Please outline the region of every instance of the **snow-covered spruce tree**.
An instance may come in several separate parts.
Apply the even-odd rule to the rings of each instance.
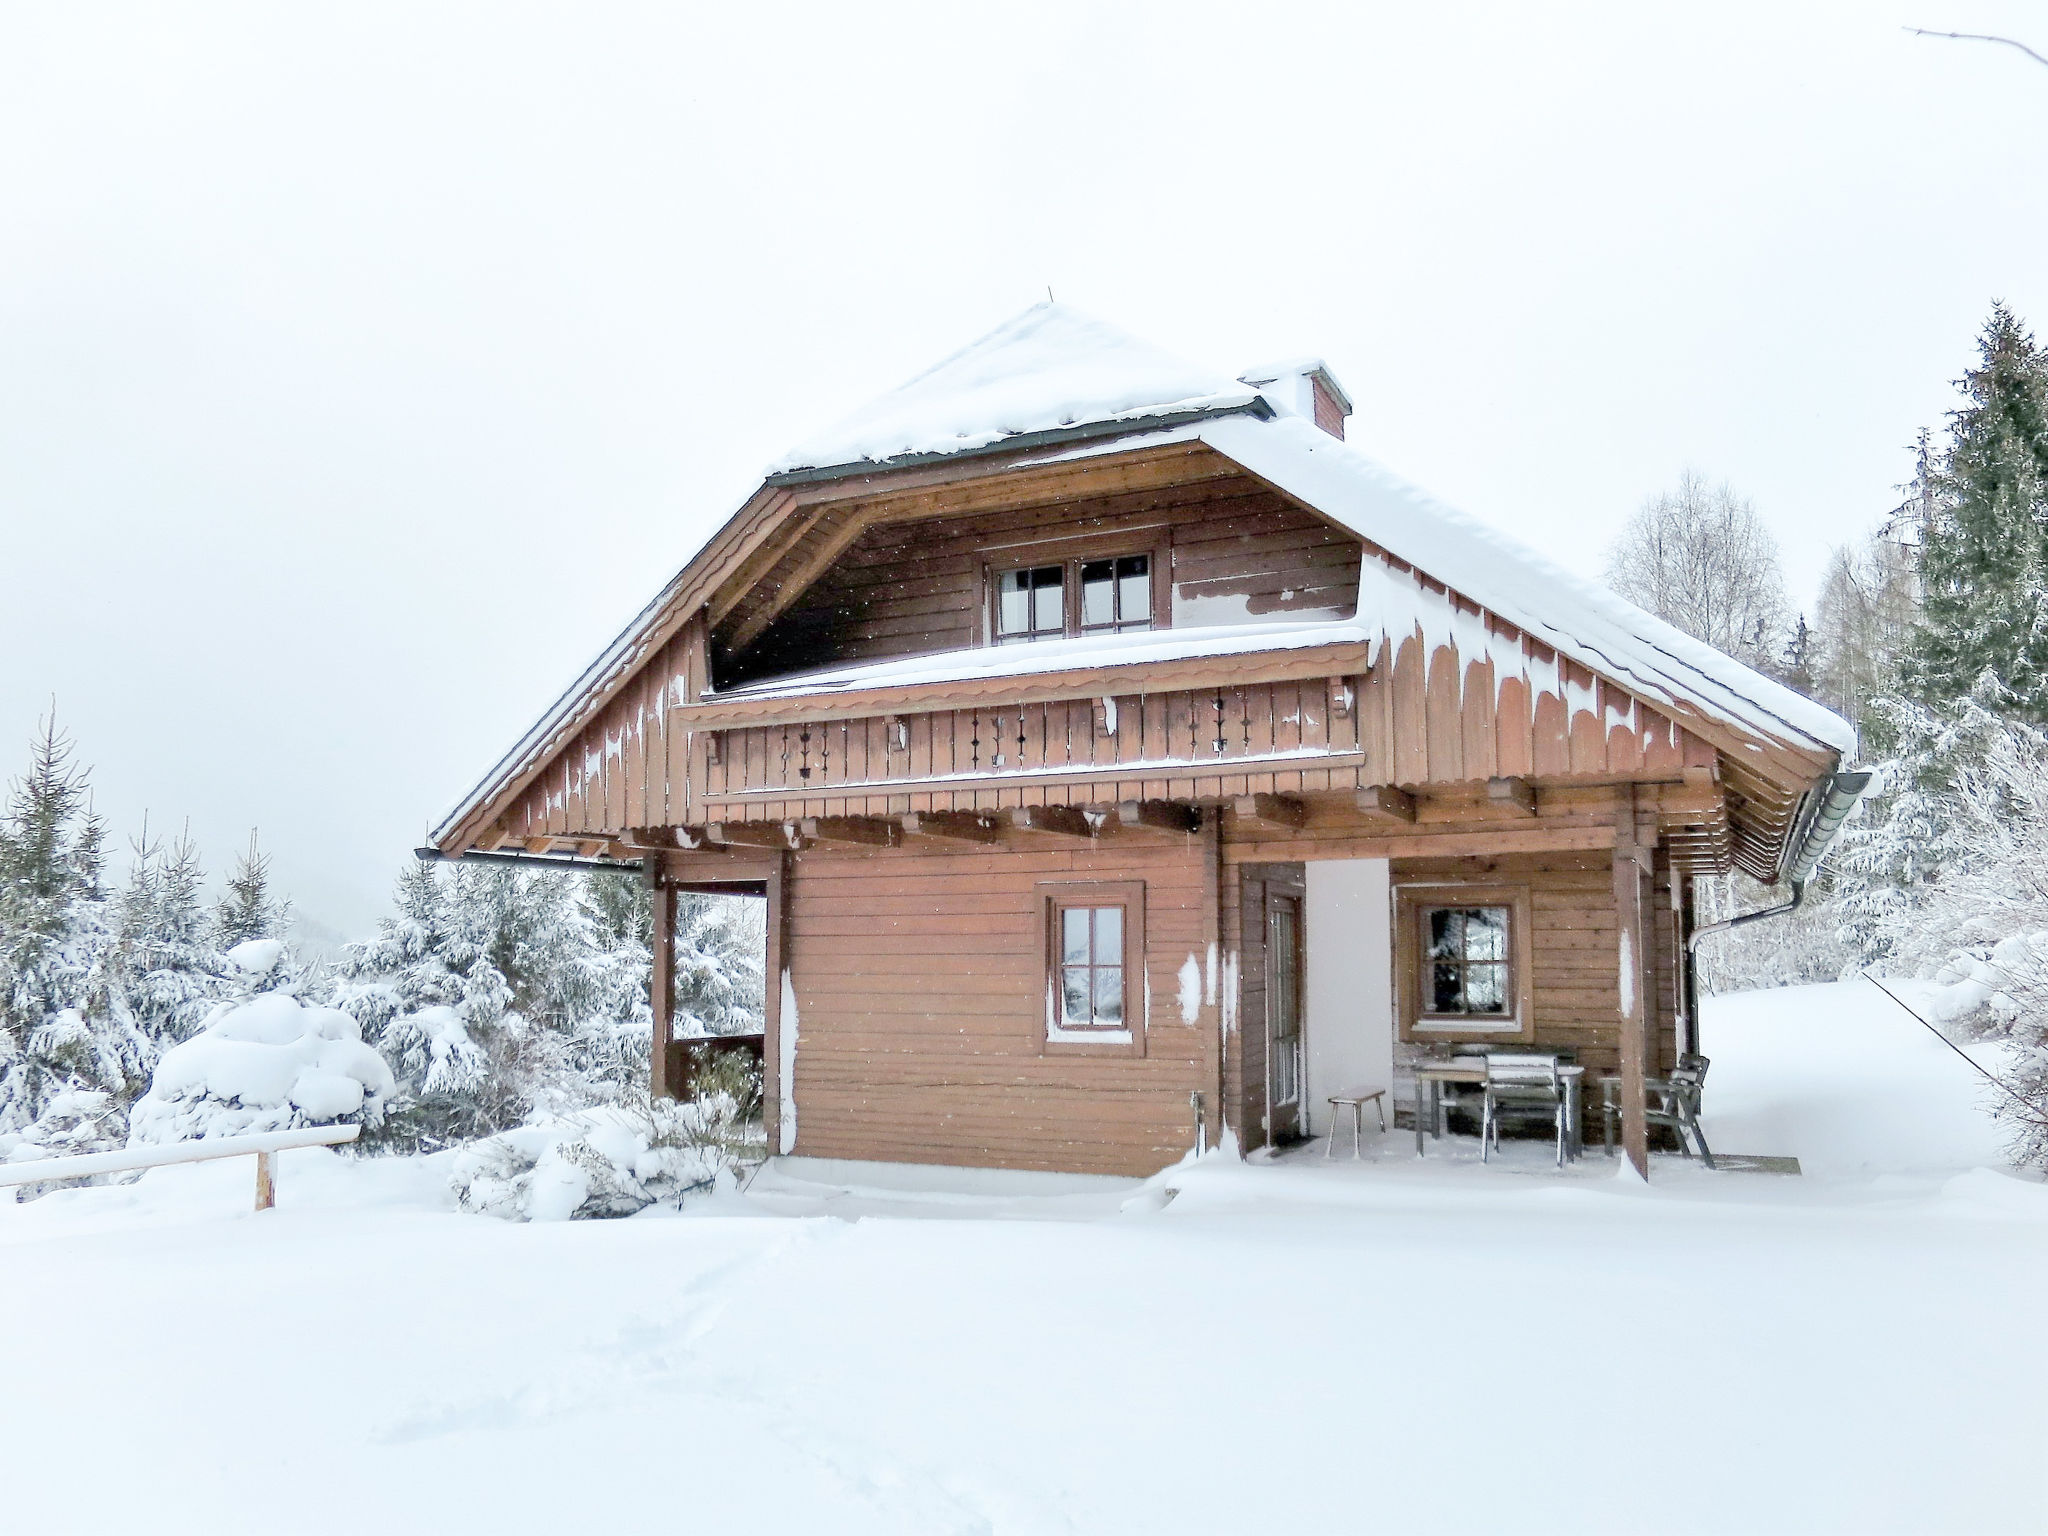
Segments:
[[[358,1022],[364,1040],[382,1053],[397,1076],[397,1089],[376,1141],[392,1147],[428,1149],[490,1133],[523,1120],[530,1104],[526,1021],[510,1010],[513,988],[493,958],[498,938],[466,869],[445,876],[434,866],[417,863],[399,876],[395,916],[382,920],[377,937],[349,946],[338,966],[332,1002]]]
[[[131,1023],[149,1042],[151,1067],[161,1051],[195,1034],[215,1007],[233,992],[232,967],[216,945],[201,894],[203,878],[198,852],[187,835],[167,846],[144,831],[135,844],[128,878],[115,904],[115,937],[91,1009]]]
[[[105,1008],[107,969],[114,940],[114,921],[102,884],[105,831],[90,809],[87,776],[52,716],[32,744],[29,770],[11,785],[0,821],[0,1157],[13,1155],[23,1142],[52,1150],[85,1151],[120,1144],[126,1104],[145,1087],[154,1054],[149,1039],[126,1014]]]
[[[1855,833],[1842,857],[1846,878],[1868,877],[1868,884],[1840,903],[1865,945],[1891,973],[1928,977],[1943,985],[1929,998],[1937,1022],[1966,1033],[2002,1035],[2014,1049],[2007,1084],[2017,1098],[2003,1100],[1998,1111],[2012,1126],[2018,1160],[2048,1168],[2048,731],[1997,713],[1976,701],[1965,701],[1948,715],[1904,719],[1899,725],[1913,751],[1902,760],[1899,786],[1876,824]]]
[[[1980,337],[1978,362],[1959,383],[1967,404],[1950,414],[1948,443],[1923,464],[1923,524],[1918,533],[1922,621],[1907,648],[1901,679],[1905,696],[1935,708],[1991,679],[2009,698],[2011,711],[2034,723],[2048,723],[2048,358],[2009,307],[1997,304]]]
[[[270,879],[270,857],[260,851],[256,832],[252,831],[247,849],[238,858],[213,911],[214,941],[225,951],[250,940],[281,939],[291,920],[291,903],[274,895]]]

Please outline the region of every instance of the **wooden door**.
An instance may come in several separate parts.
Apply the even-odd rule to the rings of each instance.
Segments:
[[[1302,1055],[1302,973],[1301,904],[1298,896],[1269,888],[1267,903],[1267,1029],[1266,1052],[1269,1137],[1275,1142],[1293,1139],[1301,1135]]]

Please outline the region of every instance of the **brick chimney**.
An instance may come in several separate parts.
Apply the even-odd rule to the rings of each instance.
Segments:
[[[1258,389],[1276,409],[1302,416],[1341,441],[1345,436],[1345,421],[1354,411],[1351,400],[1320,359],[1309,358],[1249,371],[1240,376],[1240,381]]]

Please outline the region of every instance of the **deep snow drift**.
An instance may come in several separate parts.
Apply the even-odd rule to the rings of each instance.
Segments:
[[[1417,1164],[1408,1135],[1369,1136],[1363,1164],[1302,1159],[1176,1169],[1147,1186],[1077,1179],[1053,1196],[852,1188],[776,1174],[696,1202],[685,1218],[519,1225],[453,1211],[445,1158],[351,1162],[328,1153],[286,1154],[275,1212],[250,1215],[242,1163],[159,1170],[132,1187],[78,1191],[0,1210],[0,1437],[8,1530],[326,1531],[1215,1532],[1280,1524],[1314,1530],[2009,1531],[2048,1525],[2040,1466],[2048,1347],[2037,1325],[2040,1276],[2048,1270],[2048,1187],[1980,1167],[1996,1150],[1970,1069],[1864,983],[1759,994],[1709,1005],[1709,1131],[1721,1151],[1800,1155],[1808,1177],[1723,1174],[1661,1161],[1647,1189],[1598,1155],[1557,1179],[1533,1143],[1486,1168],[1446,1147]],[[1511,1353],[1488,1345],[1492,1324],[1510,1324]]]

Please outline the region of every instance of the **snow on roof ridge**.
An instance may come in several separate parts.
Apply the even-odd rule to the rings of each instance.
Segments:
[[[1223,418],[1196,429],[1204,442],[1462,595],[1559,647],[1614,680],[1670,701],[1679,696],[1745,730],[1777,735],[1787,728],[1821,746],[1851,754],[1858,742],[1853,727],[1834,712],[1670,625],[1494,528],[1409,484],[1357,449],[1295,416],[1264,421]]]
[[[1037,303],[795,448],[769,467],[769,475],[861,465],[920,455],[972,451],[1028,434],[1201,410],[1240,409],[1258,400],[1258,390],[1175,356],[1069,304]]]

